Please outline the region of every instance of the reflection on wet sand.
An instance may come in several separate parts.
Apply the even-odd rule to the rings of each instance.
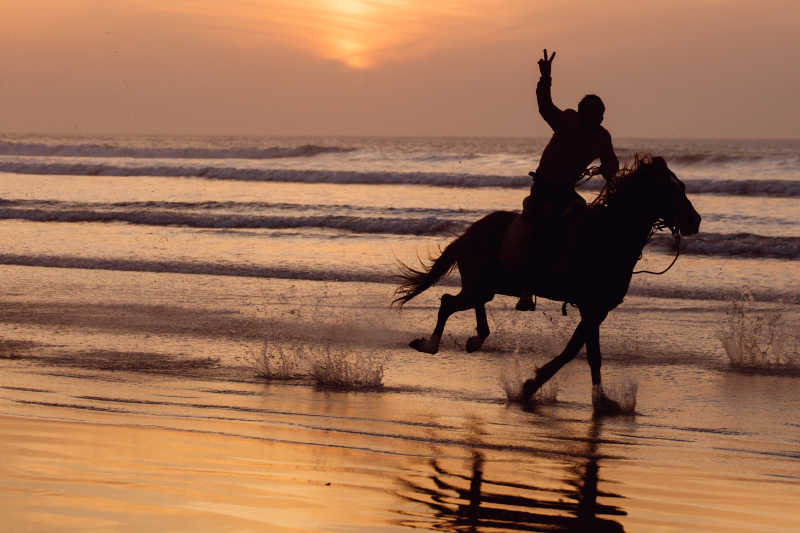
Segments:
[[[402,526],[449,531],[477,531],[496,530],[559,532],[623,532],[623,526],[618,522],[600,516],[626,516],[627,512],[616,506],[597,503],[598,496],[605,498],[623,498],[618,494],[598,491],[600,455],[598,449],[601,439],[602,421],[596,419],[591,422],[584,450],[574,455],[565,471],[564,483],[571,488],[555,489],[533,484],[496,481],[484,478],[484,469],[487,459],[484,451],[472,448],[471,472],[463,474],[444,468],[441,461],[434,457],[429,462],[432,472],[427,478],[432,483],[419,483],[405,479],[400,479],[401,489],[398,493],[405,501],[421,504],[431,513],[409,513],[401,522]]]

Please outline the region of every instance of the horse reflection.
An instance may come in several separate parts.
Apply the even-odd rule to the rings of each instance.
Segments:
[[[597,503],[597,498],[622,498],[617,494],[598,491],[599,458],[598,449],[601,422],[595,420],[590,427],[585,452],[580,454],[581,460],[567,470],[571,475],[564,481],[572,488],[555,490],[527,484],[484,480],[485,455],[481,451],[473,449],[470,476],[447,471],[435,457],[429,463],[434,472],[429,477],[436,488],[427,488],[407,480],[401,480],[402,485],[411,492],[400,494],[408,501],[424,504],[434,512],[427,521],[416,515],[414,520],[403,520],[403,526],[450,531],[468,531],[495,530],[557,532],[624,532],[623,526],[616,521],[600,516],[627,516],[626,512],[616,506]],[[526,492],[555,494],[553,499],[536,498]],[[500,493],[500,489],[519,494],[515,495]]]

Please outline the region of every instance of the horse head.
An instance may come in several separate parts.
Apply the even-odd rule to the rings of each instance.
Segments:
[[[692,203],[686,195],[686,189],[684,183],[670,170],[662,157],[652,157],[641,165],[640,170],[644,171],[653,202],[655,215],[664,225],[685,235],[692,235],[698,233],[701,220],[701,216],[697,212]]]

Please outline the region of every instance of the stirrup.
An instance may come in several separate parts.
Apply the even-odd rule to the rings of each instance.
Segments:
[[[514,309],[521,311],[535,311],[537,303],[537,296],[533,294],[532,302],[530,307],[523,303],[522,297],[517,303]]]

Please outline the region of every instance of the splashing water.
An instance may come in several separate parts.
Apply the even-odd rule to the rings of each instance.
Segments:
[[[318,386],[340,390],[372,390],[381,389],[385,366],[389,356],[372,353],[356,356],[343,347],[335,346],[329,342],[317,348],[313,348],[300,344],[287,347],[265,340],[260,352],[250,356],[250,366],[259,378],[270,380],[289,380],[310,376]]]
[[[596,414],[634,414],[637,401],[638,383],[630,380],[619,382],[606,384],[601,387],[593,387],[593,392],[592,396],[593,406]]]
[[[538,367],[534,361],[530,359],[522,359],[516,351],[514,356],[506,360],[500,368],[499,379],[500,384],[504,391],[509,402],[520,402],[521,400],[523,387],[525,380],[534,376]],[[537,404],[556,403],[559,390],[557,378],[553,378],[544,385],[534,396],[532,402]]]
[[[283,307],[277,317],[264,313],[263,321],[267,323],[261,348],[250,353],[249,365],[257,377],[268,380],[311,379],[318,387],[340,390],[380,390],[383,386],[384,370],[390,356],[382,351],[352,349],[353,342],[363,344],[369,340],[380,341],[383,331],[379,317],[371,320],[358,317],[358,321],[351,321],[348,315],[330,313],[331,302],[341,301],[345,296],[340,292],[329,294],[329,284],[320,284],[311,306],[307,305],[307,300],[295,300],[285,296],[274,298],[279,304],[264,304],[263,309]],[[264,300],[271,299],[262,291]]]
[[[372,390],[381,389],[385,366],[389,356],[370,352],[358,357],[350,353],[342,347],[334,347],[326,343],[318,354],[312,356],[310,372],[319,387],[341,390]]]
[[[732,367],[753,370],[789,370],[800,371],[800,334],[779,311],[760,311],[753,309],[755,305],[752,295],[744,293],[739,297],[732,300],[723,326],[719,332],[719,336]]]
[[[256,376],[265,379],[281,379],[285,380],[295,378],[299,376],[299,369],[301,362],[307,358],[306,351],[302,345],[296,345],[292,347],[284,347],[265,338],[260,352],[251,354],[250,359],[250,366],[256,372]]]

